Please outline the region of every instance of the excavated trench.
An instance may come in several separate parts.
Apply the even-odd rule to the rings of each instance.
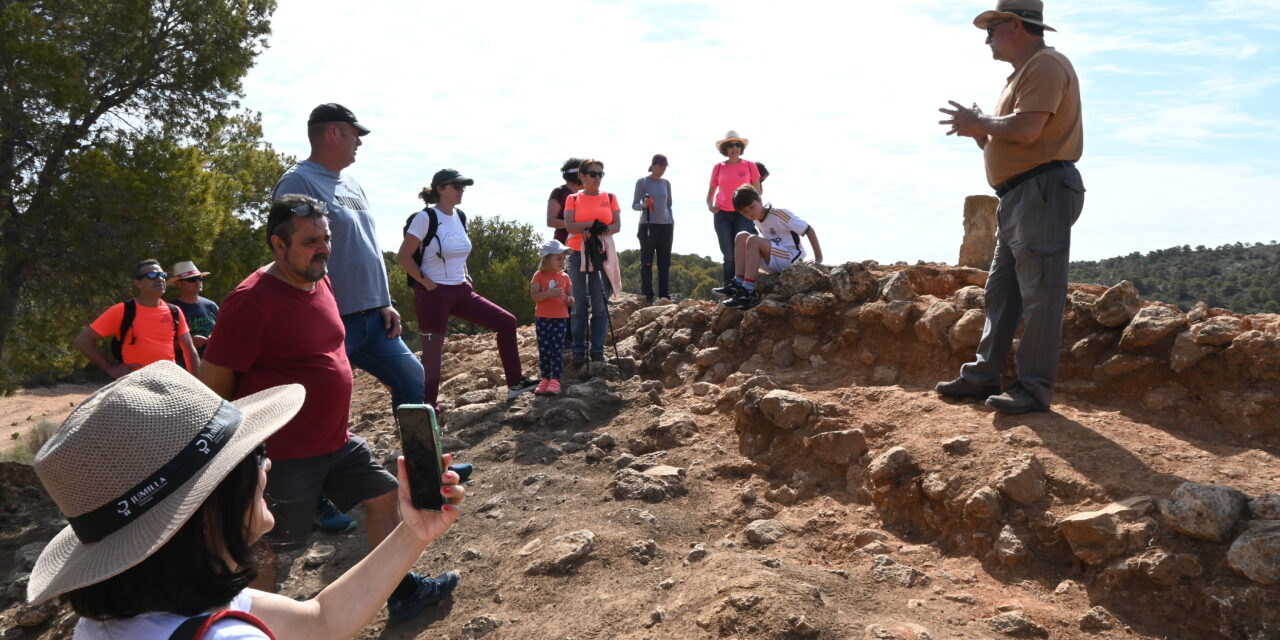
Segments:
[[[994,574],[1052,585],[1071,579],[1086,587],[1090,600],[1151,635],[1186,638],[1278,638],[1280,630],[1280,499],[1264,479],[1237,472],[1234,482],[1192,482],[1173,464],[1157,470],[1145,454],[1204,463],[1203,451],[1240,450],[1267,467],[1280,452],[1280,315],[1241,316],[1200,306],[1187,313],[1165,304],[1141,301],[1132,285],[1070,285],[1055,411],[1014,418],[931,397],[934,382],[952,377],[976,346],[983,324],[982,271],[941,266],[882,268],[870,262],[827,269],[804,263],[760,282],[763,302],[748,313],[689,301],[676,306],[638,308],[624,303],[615,310],[624,352],[631,352],[641,373],[671,387],[690,385],[707,400],[694,411],[732,414],[741,451],[793,501],[823,495],[875,507],[888,527],[905,540],[934,543],[947,554],[975,556]],[[935,440],[912,438],[900,430],[894,416],[939,407],[938,421],[987,420],[1004,441],[1030,445],[1014,457],[971,446],[982,430]],[[1094,429],[1112,414],[1147,426],[1181,444],[1153,454],[1141,439],[1121,444]],[[886,406],[884,387],[900,387],[931,399],[907,406]],[[829,547],[859,548],[858,540],[832,540]]]

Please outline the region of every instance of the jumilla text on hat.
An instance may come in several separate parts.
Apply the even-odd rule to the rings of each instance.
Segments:
[[[130,514],[130,507],[141,507],[146,505],[158,494],[156,493],[168,485],[168,480],[164,477],[157,477],[153,482],[142,489],[125,500],[121,500],[118,504],[119,507],[118,512],[122,515],[128,517]]]

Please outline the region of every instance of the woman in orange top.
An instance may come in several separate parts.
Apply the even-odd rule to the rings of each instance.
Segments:
[[[570,257],[568,271],[575,296],[570,327],[572,339],[572,365],[585,364],[588,349],[587,336],[588,312],[590,316],[590,353],[592,361],[603,361],[608,318],[607,313],[604,274],[599,271],[586,272],[591,266],[591,261],[584,258],[584,245],[588,251],[592,246],[590,229],[597,220],[608,227],[603,235],[612,236],[620,231],[620,210],[617,197],[599,189],[605,172],[603,162],[590,158],[582,160],[578,174],[583,186],[582,192],[569,196],[564,207],[565,227],[570,234],[567,245],[575,251]]]

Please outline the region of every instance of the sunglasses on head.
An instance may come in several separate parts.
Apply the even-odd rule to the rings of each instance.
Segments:
[[[304,203],[296,206],[290,209],[291,213],[298,217],[307,217],[313,215],[323,216],[328,213],[327,204],[321,200],[314,203]]]
[[[168,277],[168,273],[161,271],[157,271],[155,272],[150,272],[139,275],[134,279],[148,279],[153,280],[160,279],[164,279]]]
[[[184,282],[193,283],[202,282],[203,276],[198,275],[181,279]]]
[[[604,171],[581,171],[580,174],[581,175],[593,178],[602,178],[606,175]]]

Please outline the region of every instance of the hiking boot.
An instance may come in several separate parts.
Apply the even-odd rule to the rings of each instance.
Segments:
[[[325,533],[331,535],[336,535],[352,531],[357,528],[357,522],[352,518],[339,511],[335,505],[325,497],[321,496],[317,505],[313,521],[313,526],[320,529]]]
[[[473,470],[473,465],[470,463],[456,463],[449,466],[448,469],[454,471],[459,477],[459,484],[466,483],[472,474]]]
[[[413,595],[405,598],[388,598],[387,603],[389,622],[393,623],[404,622],[417,616],[426,606],[438,603],[449,597],[457,586],[460,576],[457,571],[450,571],[433,578],[426,578],[413,573],[409,574],[418,585]]]
[[[591,362],[604,362],[606,361],[603,353],[596,353],[594,352],[590,354],[590,358]]]
[[[535,395],[545,395],[547,392],[547,388],[549,383],[549,379],[543,378],[536,387],[534,391]]]
[[[741,293],[728,300],[723,302],[726,307],[735,309],[744,310],[752,308],[758,304],[760,300],[756,292],[752,291],[746,291],[744,287]]]
[[[1003,413],[1010,414],[1020,414],[1035,411],[1048,411],[1048,406],[1040,403],[1024,389],[1020,383],[1016,383],[999,394],[988,397],[985,404]]]
[[[962,376],[950,381],[940,382],[935,385],[935,391],[940,395],[953,398],[973,398],[984,399],[990,396],[1000,393],[999,385],[974,383],[966,380]]]
[[[586,354],[581,352],[574,352],[570,359],[570,365],[573,366],[580,367],[586,364]]]
[[[547,389],[545,393],[548,395],[558,395],[561,391],[561,385],[558,379],[553,379],[549,381]]]
[[[518,382],[508,387],[507,399],[513,399],[520,395],[537,387],[538,381],[529,379],[522,376]]]

